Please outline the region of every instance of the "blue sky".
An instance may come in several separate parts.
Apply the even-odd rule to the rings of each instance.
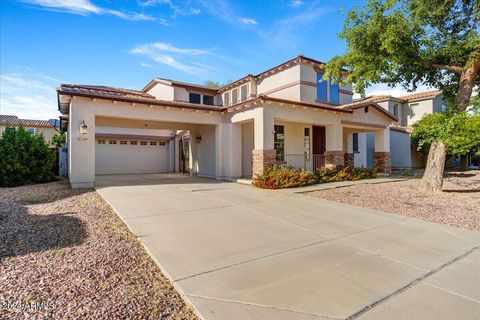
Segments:
[[[239,78],[250,73],[258,73],[299,54],[325,61],[345,51],[345,44],[336,37],[342,29],[345,13],[355,5],[361,5],[363,1],[313,1],[301,0],[253,1],[193,0],[189,1],[163,0],[20,0],[1,0],[0,8],[0,113],[5,114],[14,114],[20,117],[45,119],[57,117],[55,88],[61,83],[92,84],[140,89],[154,77],[161,77],[197,83],[213,80],[223,83]],[[377,86],[369,91],[379,93],[387,88]]]

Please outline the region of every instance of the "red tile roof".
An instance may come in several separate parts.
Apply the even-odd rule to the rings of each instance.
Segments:
[[[53,128],[54,127],[50,124],[49,124],[47,120],[42,120],[24,119],[20,119],[16,116],[10,115],[0,115],[0,125],[5,126],[18,126],[22,125],[26,127],[49,127]]]
[[[379,105],[377,103],[367,99],[358,101],[348,104],[342,105],[336,108],[351,110],[354,110],[365,107],[372,107],[381,113],[382,113],[386,116],[395,121],[398,121],[398,117],[397,117]]]
[[[409,102],[413,101],[417,101],[430,98],[433,98],[442,93],[442,91],[440,90],[429,90],[431,91],[426,91],[418,93],[414,93],[412,94],[406,95],[399,97],[401,99]]]

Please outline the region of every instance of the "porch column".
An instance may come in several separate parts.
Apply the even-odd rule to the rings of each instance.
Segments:
[[[375,142],[374,165],[374,169],[377,173],[390,174],[391,172],[391,165],[390,142],[390,128],[387,127],[386,129],[375,131]]]
[[[196,140],[197,136],[201,136],[198,132],[194,131],[190,131],[189,155],[189,167],[190,175],[197,175],[198,173],[198,158],[197,149],[198,149]]]
[[[347,149],[345,155],[344,165],[347,167],[353,168],[354,166],[354,159],[353,140],[353,134],[355,133],[349,132],[347,135],[347,141],[346,146],[347,144]]]
[[[216,155],[215,160],[216,176],[217,180],[234,180],[241,177],[241,161],[242,157],[241,138],[241,124],[237,123],[222,123],[217,125],[215,131],[215,151]]]
[[[335,124],[326,126],[326,140],[325,163],[325,168],[339,168],[344,167],[345,163],[345,159],[343,145],[343,129],[340,123]]]
[[[276,152],[274,148],[274,116],[266,112],[266,110],[262,106],[254,110],[254,150],[252,151],[253,159],[253,176],[262,175],[265,167],[274,163],[276,156]]]
[[[83,101],[81,101],[77,98],[73,98],[70,105],[70,117],[68,129],[68,154],[68,174],[70,183],[73,188],[90,188],[94,187],[95,179],[95,118],[94,106],[85,106]],[[87,125],[86,133],[80,133],[80,127],[83,122]]]

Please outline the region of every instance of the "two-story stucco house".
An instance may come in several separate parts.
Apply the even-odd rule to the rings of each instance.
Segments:
[[[312,170],[322,167],[339,167],[353,164],[355,160],[354,147],[354,133],[371,132],[373,137],[373,155],[376,168],[381,172],[390,173],[390,126],[399,120],[396,116],[373,101],[352,102],[351,84],[343,86],[323,80],[324,63],[304,56],[299,56],[256,75],[248,75],[223,87],[216,89],[194,84],[157,78],[153,79],[141,90],[130,90],[99,86],[73,85],[62,85],[57,89],[59,110],[68,121],[68,174],[72,187],[92,187],[95,183],[95,176],[102,173],[178,172],[186,165],[191,174],[225,180],[233,180],[262,173],[266,165],[273,163],[287,164]],[[165,130],[171,134],[158,134],[159,130]]]
[[[17,116],[11,115],[0,115],[0,136],[6,130],[16,130],[19,126],[23,126],[27,130],[33,135],[36,134],[43,134],[45,141],[50,144],[51,147],[55,147],[51,143],[51,139],[57,132],[54,127],[46,120],[19,119]]]

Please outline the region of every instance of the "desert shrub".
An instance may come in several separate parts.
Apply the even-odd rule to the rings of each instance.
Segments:
[[[253,181],[253,185],[260,188],[269,189],[276,189],[298,187],[310,185],[316,183],[314,173],[305,170],[297,169],[290,167],[281,167],[277,165],[273,165],[265,168],[263,175],[255,177]]]
[[[53,168],[55,159],[54,151],[49,148],[42,134],[38,135],[32,135],[21,126],[15,130],[5,130],[0,141],[0,187],[8,187],[17,186],[34,183],[39,183],[52,181],[55,177],[53,172]]]
[[[376,177],[375,171],[365,168],[353,168],[347,167],[342,169],[322,169],[315,172],[315,178],[318,183],[337,182],[342,181],[352,181],[356,180],[372,178]]]
[[[376,176],[373,170],[365,168],[349,168],[349,167],[342,169],[322,169],[315,172],[306,171],[301,169],[296,169],[292,167],[282,167],[275,165],[266,168],[263,175],[255,177],[253,181],[253,185],[260,188],[269,189],[275,189],[299,187],[320,183],[358,180],[362,179],[373,178]]]

